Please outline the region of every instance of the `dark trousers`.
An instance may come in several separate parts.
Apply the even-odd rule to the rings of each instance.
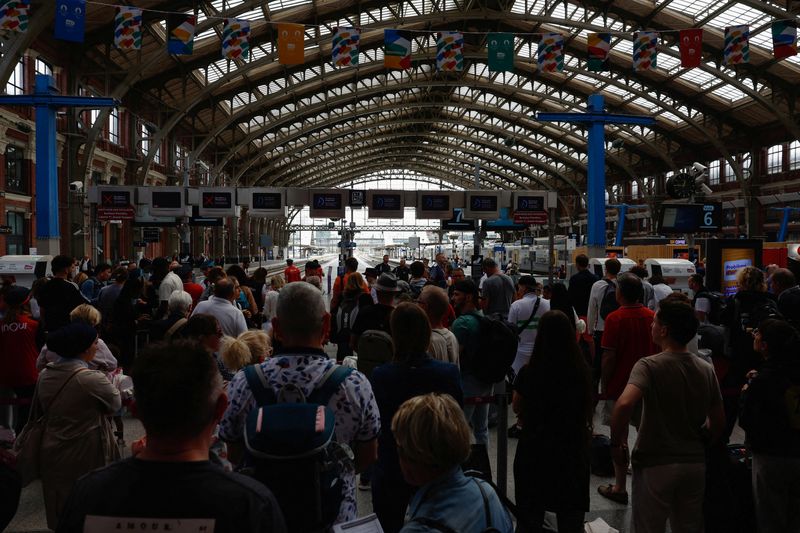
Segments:
[[[27,404],[17,406],[17,414],[14,423],[14,431],[18,436],[28,421],[31,405]],[[35,391],[35,385],[36,384],[22,387],[13,387],[17,399],[32,399]]]
[[[593,335],[595,349],[593,363],[593,382],[595,394],[599,389],[599,385],[602,374],[602,353],[603,353],[601,341],[602,341],[603,331],[595,331]]]
[[[416,489],[402,481],[387,480],[382,473],[375,468],[372,479],[372,498],[373,508],[385,533],[397,533],[403,528],[407,507]]]

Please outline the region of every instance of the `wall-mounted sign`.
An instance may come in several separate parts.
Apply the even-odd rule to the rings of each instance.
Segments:
[[[366,206],[366,191],[362,190],[350,190],[350,199],[349,206],[355,208],[361,208]]]
[[[146,227],[142,229],[142,240],[147,243],[154,243],[160,241],[160,228],[156,227]]]
[[[465,209],[459,208],[454,208],[452,212],[452,218],[441,221],[441,229],[448,231],[467,231],[472,232],[476,230],[476,220],[465,219]]]

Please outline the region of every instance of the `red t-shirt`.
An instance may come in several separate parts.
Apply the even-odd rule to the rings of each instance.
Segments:
[[[301,274],[299,269],[293,265],[287,267],[284,271],[284,276],[287,283],[301,281]]]
[[[0,387],[20,387],[33,385],[37,382],[38,374],[36,367],[36,362],[39,352],[35,343],[36,333],[39,325],[37,321],[26,315],[20,315],[15,321],[8,323],[0,321]]]
[[[640,358],[658,353],[660,349],[652,342],[651,333],[651,328],[654,316],[654,312],[645,307],[639,305],[621,307],[607,316],[601,343],[602,347],[615,350],[616,356],[616,363],[614,371],[606,388],[606,398],[612,400],[618,399],[627,383],[634,365]]]
[[[202,286],[196,283],[190,282],[184,282],[183,285],[184,290],[191,295],[193,303],[193,306],[196,306],[204,290]]]

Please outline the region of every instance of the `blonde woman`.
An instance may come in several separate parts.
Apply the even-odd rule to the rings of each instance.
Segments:
[[[104,372],[110,381],[112,378],[112,373],[118,368],[118,362],[107,345],[102,339],[98,338],[97,343],[97,350],[95,356],[87,363],[90,370],[98,370]],[[101,322],[102,318],[100,311],[91,305],[87,304],[81,304],[70,312],[69,316],[71,323],[80,322],[88,325],[93,328],[97,328]],[[37,359],[36,364],[37,369],[41,371],[49,363],[53,363],[59,361],[59,354],[52,350],[45,344],[42,348]]]
[[[234,374],[246,366],[259,363],[271,354],[270,338],[266,333],[260,330],[248,330],[235,338],[231,337],[224,337],[220,351],[223,362],[226,368]]]
[[[102,372],[90,370],[89,365],[98,350],[98,339],[96,330],[85,322],[75,321],[47,336],[47,345],[59,356],[57,361],[48,364],[39,376],[31,416],[36,412],[47,414],[47,425],[41,445],[40,468],[48,528],[57,529],[58,519],[74,482],[84,474],[109,464],[119,458],[119,450],[115,444],[109,417],[121,408],[120,393]]]
[[[271,332],[272,326],[272,320],[276,315],[276,311],[279,292],[285,285],[284,277],[280,275],[275,275],[270,278],[270,283],[264,285],[263,294],[264,305],[263,309],[264,321],[263,327],[264,331],[268,333]]]
[[[408,483],[419,488],[409,504],[410,521],[401,529],[401,533],[420,533],[433,530],[454,531],[461,533],[479,533],[490,527],[501,533],[512,533],[513,527],[510,517],[493,488],[481,479],[465,477],[460,465],[469,457],[471,430],[458,403],[449,395],[427,394],[409,399],[401,405],[392,420],[391,427],[398,452],[399,464],[405,479]]]

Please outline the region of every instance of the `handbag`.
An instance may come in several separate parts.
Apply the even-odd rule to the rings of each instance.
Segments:
[[[48,413],[41,413],[41,406],[38,396],[38,385],[32,401],[32,409],[28,421],[14,444],[13,451],[16,456],[16,466],[22,480],[23,488],[40,477],[40,455],[42,440],[46,429]],[[53,398],[51,405],[55,402],[72,378],[86,368],[78,368],[64,382]]]

